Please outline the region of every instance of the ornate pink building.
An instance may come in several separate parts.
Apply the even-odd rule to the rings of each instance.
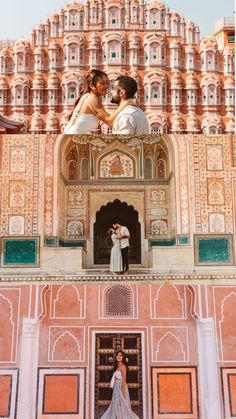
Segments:
[[[53,13],[46,21],[35,26],[32,31],[31,41],[17,40],[13,49],[3,49],[0,53],[0,113],[5,116],[25,121],[29,131],[35,133],[60,133],[64,115],[71,109],[83,86],[85,72],[95,66],[107,72],[112,83],[118,75],[126,73],[135,78],[139,85],[138,98],[141,106],[147,115],[152,133],[177,133],[181,132],[215,134],[234,132],[234,43],[227,41],[227,36],[220,37],[220,33],[225,34],[224,25],[217,29],[217,35],[223,42],[223,47],[218,47],[217,40],[212,36],[200,40],[200,30],[192,21],[187,21],[174,10],[170,12],[168,7],[158,0],[145,3],[141,0],[125,1],[97,0],[83,3],[75,2],[68,3],[57,13]],[[109,111],[112,107],[107,96],[104,101]],[[107,127],[102,128],[107,133]]]

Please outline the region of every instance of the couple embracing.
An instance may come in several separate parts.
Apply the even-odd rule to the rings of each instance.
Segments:
[[[113,134],[149,134],[149,126],[148,121],[143,111],[137,106],[135,96],[138,87],[135,79],[126,75],[119,76],[115,81],[109,97],[110,102],[116,104],[117,108],[112,113],[108,113],[104,107],[103,102],[103,98],[108,94],[110,81],[106,73],[97,69],[92,69],[85,75],[85,85],[80,97],[76,101],[73,109],[67,117],[67,124],[63,134],[90,134],[95,131],[99,130],[101,121],[111,127]]]
[[[112,274],[119,273],[126,275],[128,274],[129,266],[128,256],[129,248],[129,244],[130,234],[128,228],[117,223],[112,225],[108,232],[113,244],[111,251],[110,262],[110,270]]]

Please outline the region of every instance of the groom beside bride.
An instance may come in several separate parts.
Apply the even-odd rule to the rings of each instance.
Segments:
[[[117,273],[126,275],[128,274],[129,266],[128,256],[129,248],[129,244],[130,234],[128,228],[117,223],[112,225],[112,227],[107,231],[110,237],[113,245],[111,250],[110,261],[110,270],[113,275],[117,274]]]
[[[100,126],[100,121],[112,127],[112,134],[149,134],[149,125],[146,117],[144,113],[136,104],[136,100],[134,97],[137,91],[137,81],[131,77],[124,75],[118,77],[115,82],[111,94],[110,102],[118,105],[118,107],[111,115],[106,111],[102,103],[102,98],[107,95],[110,82],[106,73],[97,69],[92,69],[85,75],[85,85],[82,94],[76,101],[73,110],[67,117],[68,122],[64,130],[64,134],[92,134],[93,130],[98,130]]]

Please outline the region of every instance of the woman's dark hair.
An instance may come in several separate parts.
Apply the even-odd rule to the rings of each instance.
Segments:
[[[80,96],[77,98],[75,102],[72,110],[68,115],[67,117],[68,121],[70,120],[74,110],[83,95],[92,91],[91,87],[96,87],[97,82],[104,77],[104,76],[108,78],[107,74],[103,71],[96,69],[92,69],[86,73],[85,78],[85,82],[84,87],[82,91]]]
[[[115,353],[114,364],[114,371],[116,371],[118,367],[117,355],[120,353],[121,353],[123,357],[122,361],[123,363],[126,367],[128,370],[128,364],[127,366],[128,360],[125,353],[121,350],[120,350]]]

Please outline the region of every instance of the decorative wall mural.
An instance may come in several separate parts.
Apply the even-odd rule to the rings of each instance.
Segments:
[[[84,234],[84,229],[83,224],[81,221],[75,220],[69,221],[68,219],[67,224],[67,228],[66,235],[72,237],[76,237],[85,235]]]
[[[215,146],[207,145],[207,166],[208,170],[222,170],[223,168],[222,150],[222,146],[220,145]]]
[[[102,178],[110,178],[108,177],[115,178],[119,177],[118,178],[122,177],[126,178],[130,178],[134,177],[134,163],[132,159],[130,157],[123,153],[119,151],[115,151],[103,157],[100,162],[99,169],[99,177]]]
[[[213,233],[221,233],[225,231],[225,224],[224,215],[222,214],[210,214],[209,217],[210,232]]]
[[[14,234],[19,235],[24,234],[24,221],[25,221],[23,216],[12,216],[10,217],[9,218],[9,234]]]
[[[151,202],[159,204],[165,204],[166,202],[166,192],[163,190],[153,190],[151,193]]]
[[[224,203],[224,179],[208,179],[208,194],[209,192],[208,198],[209,204],[214,205],[223,205]]]
[[[168,233],[168,227],[167,220],[155,220],[151,222],[151,234],[152,236],[161,235],[167,235]]]
[[[11,147],[10,160],[10,168],[11,172],[25,172],[26,160],[26,147]]]
[[[12,181],[10,184],[10,207],[15,207],[15,206],[19,207],[23,207],[25,204],[25,184],[24,182]]]

